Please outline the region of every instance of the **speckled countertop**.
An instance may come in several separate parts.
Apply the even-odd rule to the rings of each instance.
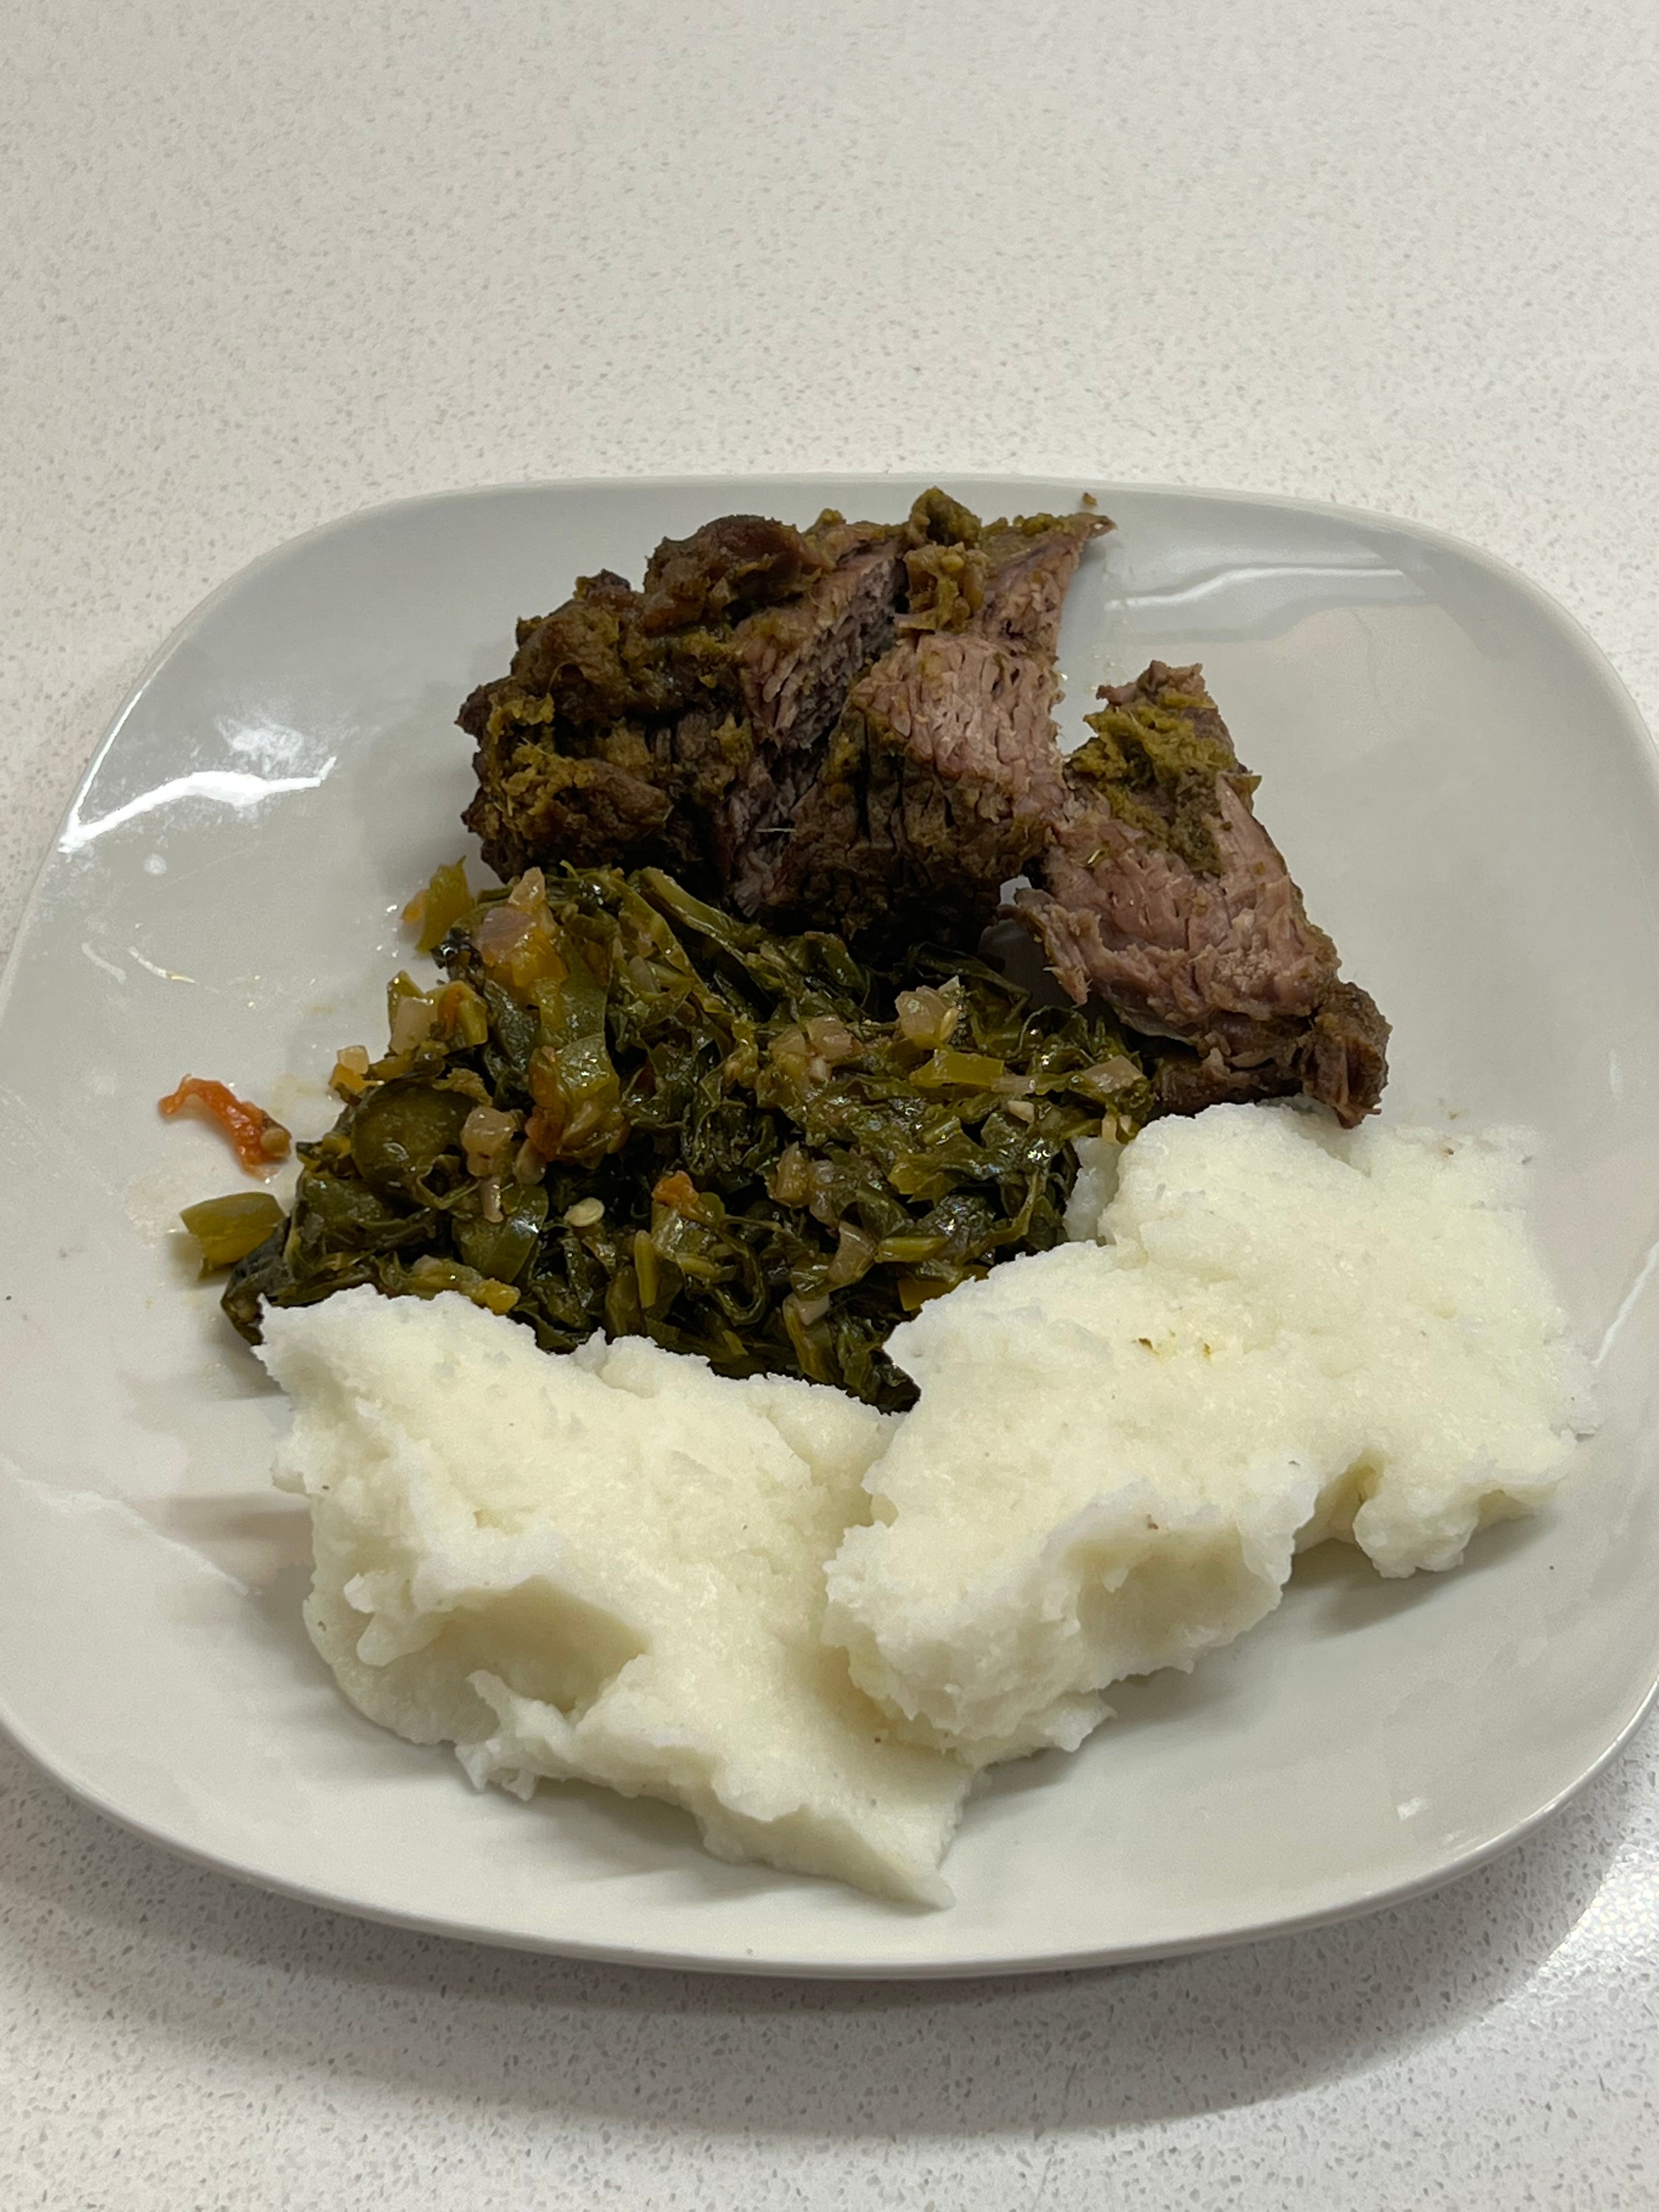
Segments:
[[[0,349],[0,942],[94,743],[149,653],[199,597],[269,544],[340,512],[403,493],[513,477],[766,469],[1018,470],[1240,486],[1394,509],[1467,535],[1526,569],[1582,618],[1658,720],[1659,17],[1636,0],[1291,5],[1285,0],[908,1],[443,4],[105,8],[65,0],[8,24]],[[878,1989],[702,1980],[502,1955],[360,1924],[246,1891],[111,1829],[0,1747],[0,2203],[66,2212],[394,2207],[1086,2207],[1616,2208],[1659,2205],[1659,1795],[1651,1728],[1564,1815],[1497,1865],[1429,1899],[1359,1923],[1188,1962],[1009,1984]]]

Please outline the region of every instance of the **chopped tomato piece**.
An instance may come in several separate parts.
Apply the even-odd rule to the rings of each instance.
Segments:
[[[266,1171],[289,1153],[290,1144],[289,1132],[257,1104],[239,1099],[228,1086],[216,1081],[186,1075],[173,1092],[158,1101],[159,1110],[169,1118],[193,1106],[214,1121],[229,1138],[245,1170],[252,1174]]]

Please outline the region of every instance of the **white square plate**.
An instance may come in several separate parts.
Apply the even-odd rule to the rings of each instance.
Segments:
[[[1200,658],[1310,908],[1395,1024],[1392,1119],[1524,1122],[1541,1133],[1537,1227],[1600,1376],[1607,1422],[1550,1514],[1481,1537],[1460,1573],[1387,1584],[1339,1547],[1304,1560],[1274,1617],[1194,1673],[1123,1687],[1119,1717],[1071,1761],[1053,1754],[1000,1772],[975,1798],[946,1869],[958,1901],[930,1912],[705,1856],[684,1815],[576,1789],[544,1790],[532,1807],[471,1792],[453,1759],[385,1736],[344,1705],[301,1631],[307,1521],[266,1479],[283,1407],[183,1263],[173,1212],[237,1180],[210,1132],[160,1120],[154,1102],[185,1072],[222,1077],[312,1133],[332,1118],[323,1085],[336,1043],[380,1042],[384,979],[408,957],[395,912],[434,865],[461,852],[470,747],[451,720],[471,685],[506,666],[514,617],[557,604],[579,571],[639,571],[653,544],[726,509],[902,514],[919,483],[742,479],[512,487],[414,501],[356,516],[272,552],[207,602],[164,648],[111,731],[44,871],[7,979],[0,1035],[0,1718],[59,1780],[118,1820],[200,1860],[298,1896],[433,1930],[574,1954],[739,1970],[914,1976],[1041,1968],[1170,1953],[1329,1918],[1397,1898],[1474,1864],[1535,1823],[1607,1759],[1638,1719],[1659,1675],[1659,1520],[1653,1387],[1659,1218],[1659,817],[1654,752],[1627,696],[1574,623],[1513,571],[1419,526],[1285,501],[1095,485],[1120,531],[1085,562],[1062,640],[1073,727],[1099,680]],[[985,512],[1071,506],[1079,483],[952,480]]]

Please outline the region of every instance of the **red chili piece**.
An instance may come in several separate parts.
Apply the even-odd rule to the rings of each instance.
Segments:
[[[186,1075],[173,1093],[158,1101],[159,1110],[169,1118],[194,1105],[217,1125],[230,1139],[245,1170],[252,1174],[266,1171],[289,1152],[290,1133],[257,1104],[239,1099],[225,1084]]]

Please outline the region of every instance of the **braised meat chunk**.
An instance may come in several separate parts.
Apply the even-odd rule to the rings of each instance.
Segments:
[[[728,516],[657,549],[639,591],[610,571],[578,582],[574,597],[546,617],[521,623],[509,675],[474,691],[458,718],[475,742],[478,792],[465,818],[479,836],[486,861],[504,877],[538,864],[665,863],[695,887],[719,895],[758,816],[773,809],[787,756],[818,746],[841,713],[851,680],[891,637],[900,577],[898,532],[850,524],[830,513],[805,532],[758,516]]]
[[[1134,684],[1103,690],[1103,708],[1088,719],[1095,735],[1064,763],[1065,798],[1034,872],[1041,888],[1019,893],[1016,904],[1067,993],[1079,1004],[1097,994],[1139,1032],[1175,1040],[1188,1051],[1165,1058],[1158,1094],[1172,1110],[1191,1111],[1215,1101],[1308,1091],[1351,1124],[1375,1106],[1386,1076],[1387,1025],[1364,991],[1339,981],[1336,947],[1307,917],[1301,894],[1250,803],[1258,780],[1244,771],[1198,666],[1174,669],[1155,661]]]
[[[888,938],[955,935],[970,943],[994,910],[1000,886],[1042,852],[1066,801],[1053,714],[1059,688],[1054,657],[1063,598],[1087,541],[1111,525],[1096,516],[1036,517],[981,528],[975,519],[938,494],[912,512],[904,562],[905,602],[893,645],[854,684],[815,780],[785,821],[760,825],[747,865],[732,876],[732,896],[742,911]]]
[[[1073,1000],[1102,1002],[1150,1043],[1157,1101],[1164,1111],[1304,1091],[1352,1124],[1375,1108],[1385,1081],[1388,1025],[1365,992],[1340,978],[1337,949],[1316,925],[1252,803],[1257,779],[1245,770],[1199,669],[1152,663],[1133,684],[1103,689],[1087,744],[1065,758],[1055,733],[1058,638],[1066,596],[1089,542],[1113,526],[1092,511],[985,522],[935,489],[896,527],[825,514],[805,531],[757,515],[727,515],[657,548],[638,590],[608,570],[578,582],[574,596],[549,616],[520,623],[508,675],[473,692],[459,719],[475,740],[478,791],[465,818],[504,878],[538,866],[664,867],[696,894],[776,929],[835,932],[889,964],[923,941],[974,947],[1010,879],[1030,876],[1016,910]]]

